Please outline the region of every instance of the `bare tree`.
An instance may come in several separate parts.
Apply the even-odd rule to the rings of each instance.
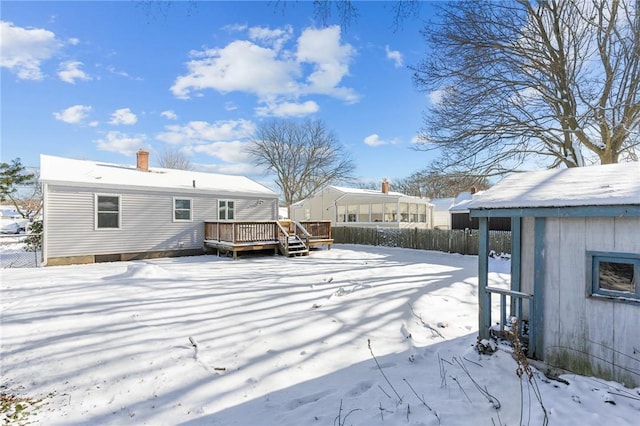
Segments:
[[[408,195],[421,197],[436,198],[455,197],[461,192],[468,191],[472,188],[479,190],[489,189],[490,185],[486,178],[479,177],[466,174],[442,174],[435,170],[425,169],[425,170],[414,173],[408,177],[394,182],[394,188],[399,191]]]
[[[312,4],[314,16],[321,26],[327,26],[337,21],[341,27],[346,30],[349,26],[357,21],[360,15],[359,1],[351,0],[315,0],[311,2],[302,2]],[[138,0],[135,5],[144,9],[148,21],[160,18],[165,19],[175,11],[174,3],[186,4],[186,13],[194,16],[197,12],[198,0],[179,1],[163,0]],[[384,2],[389,11],[393,31],[397,31],[406,19],[419,17],[421,9],[422,0],[400,0]],[[275,0],[271,2],[275,10],[285,14],[288,7],[295,7],[298,1],[282,0]]]
[[[287,206],[305,198],[326,185],[332,184],[351,179],[354,165],[349,155],[333,133],[328,130],[323,122],[315,120],[307,120],[303,122],[280,120],[271,120],[261,125],[257,130],[254,138],[247,148],[255,165],[275,174],[276,178],[275,183],[281,190]]]
[[[636,160],[640,141],[640,21],[638,0],[517,0],[458,2],[441,7],[442,21],[425,29],[423,34],[431,48],[432,55],[414,68],[414,81],[421,90],[431,91],[433,106],[425,115],[419,150],[440,149],[444,154],[435,165],[442,170],[470,172],[486,176],[517,170],[523,162],[534,158],[550,167],[574,167],[594,163],[615,163],[622,159]]]
[[[193,170],[193,166],[189,159],[178,149],[174,149],[166,148],[163,152],[158,155],[158,163],[159,167],[171,169],[188,170]]]

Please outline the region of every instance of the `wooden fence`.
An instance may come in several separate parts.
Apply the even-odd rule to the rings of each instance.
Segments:
[[[341,227],[332,228],[334,243],[373,245],[439,251],[469,255],[477,255],[479,238],[478,230],[430,230],[406,229]],[[489,231],[489,250],[494,250],[497,254],[504,253],[511,253],[511,231]]]

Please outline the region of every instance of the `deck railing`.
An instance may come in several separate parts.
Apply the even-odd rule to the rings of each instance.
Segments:
[[[272,221],[248,221],[246,222],[205,222],[205,240],[220,241],[229,242],[235,244],[262,242],[268,242],[277,241],[276,224]]]
[[[331,221],[304,221],[300,222],[286,221],[239,221],[237,222],[205,222],[205,240],[229,242],[235,244],[257,242],[278,241],[280,234],[286,233],[291,236],[297,236],[302,240],[306,242],[310,239],[331,239]]]
[[[300,225],[306,229],[311,236],[311,239],[326,239],[324,240],[332,239],[331,232],[331,221],[299,221]]]

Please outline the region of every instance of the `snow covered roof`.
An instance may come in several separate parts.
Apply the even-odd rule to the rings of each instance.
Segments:
[[[390,196],[397,197],[405,197],[408,195],[398,192],[390,191],[386,194],[378,190],[369,189],[355,188],[336,186],[332,186],[330,187],[336,190],[347,194],[368,195]]]
[[[197,191],[256,194],[264,196],[278,196],[275,192],[260,184],[246,177],[162,168],[151,168],[147,171],[139,171],[135,165],[121,165],[95,161],[78,160],[46,155],[40,155],[40,180],[46,183],[73,184],[85,186],[104,186],[143,187],[160,189],[187,190],[194,191],[194,184]]]
[[[430,203],[434,205],[434,210],[437,211],[449,211],[449,208],[453,205],[455,198],[435,198],[430,200]]]
[[[538,171],[510,175],[488,190],[476,195],[471,203],[466,206],[472,209],[521,208],[552,207],[594,206],[640,204],[640,163],[635,162],[617,164]]]
[[[452,204],[449,209],[450,212],[455,213],[469,213],[469,206],[474,199],[480,192],[473,194],[470,192],[460,192],[455,198]]]

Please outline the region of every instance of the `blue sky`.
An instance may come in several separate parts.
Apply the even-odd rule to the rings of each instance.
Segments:
[[[270,179],[254,168],[242,150],[256,126],[271,118],[320,119],[332,130],[356,162],[356,175],[363,181],[379,182],[383,178],[400,179],[427,166],[432,156],[411,149],[430,99],[414,87],[408,66],[417,64],[428,53],[420,32],[422,21],[431,18],[432,4],[423,4],[420,19],[410,18],[394,33],[388,4],[383,2],[357,2],[361,16],[347,28],[321,26],[315,19],[311,2],[288,2],[278,7],[274,2],[189,2],[153,3],[149,8],[135,2],[1,2],[0,64],[1,68],[1,161],[20,157],[26,166],[38,166],[39,153],[119,163],[134,163],[138,148],[150,149],[152,167],[157,154],[169,149],[181,149],[200,171],[246,175],[268,184]]]

